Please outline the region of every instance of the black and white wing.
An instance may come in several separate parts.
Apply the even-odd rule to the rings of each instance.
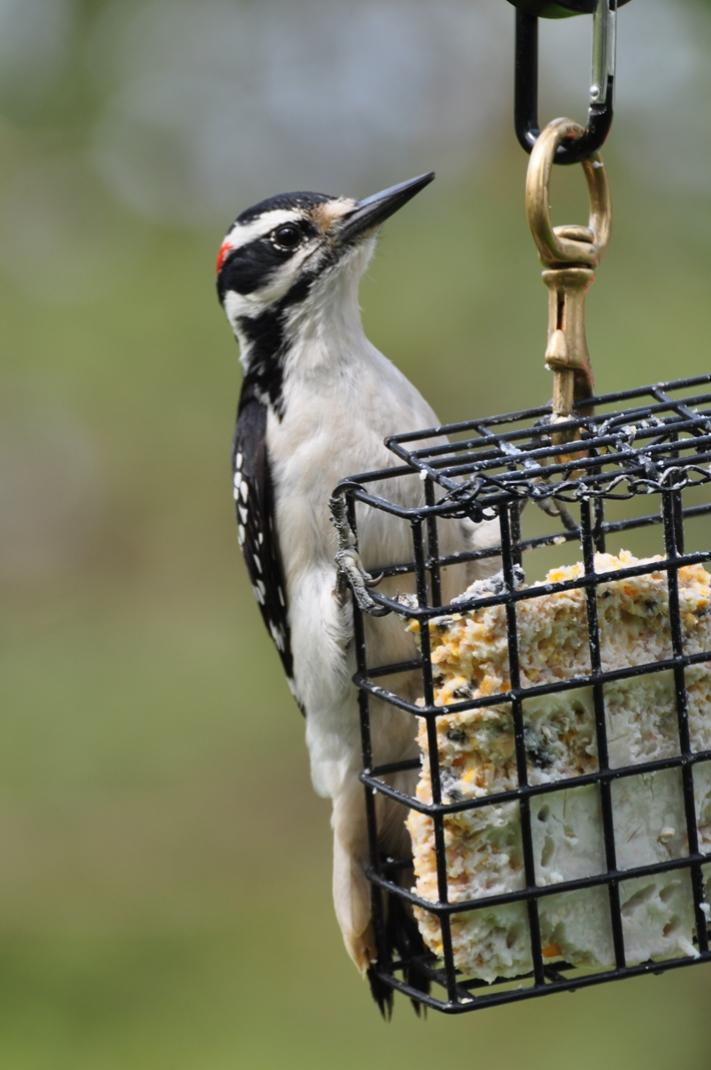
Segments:
[[[233,487],[239,542],[262,617],[282,660],[290,688],[294,694],[293,665],[283,572],[274,521],[273,494],[266,444],[267,409],[257,397],[243,394],[238,412],[233,451]]]

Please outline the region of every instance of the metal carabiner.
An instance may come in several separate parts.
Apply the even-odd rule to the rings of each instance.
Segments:
[[[616,16],[619,0],[596,0],[593,23],[593,57],[587,127],[582,138],[563,142],[558,147],[555,157],[555,164],[571,164],[580,162],[599,149],[604,142],[612,124],[613,114],[616,30]],[[540,133],[538,114],[538,15],[518,8],[516,12],[515,91],[515,128],[518,139],[523,148],[530,153]],[[509,0],[517,6],[522,0]]]
[[[514,6],[530,14],[548,18],[562,18],[580,14],[594,14],[597,4],[597,0],[508,0]],[[630,0],[618,0],[618,9]]]

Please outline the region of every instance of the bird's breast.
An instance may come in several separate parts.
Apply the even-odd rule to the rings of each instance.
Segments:
[[[318,563],[332,567],[337,546],[336,534],[330,519],[329,499],[337,484],[349,474],[392,467],[397,460],[384,445],[384,438],[397,424],[397,414],[384,428],[382,420],[373,421],[373,409],[361,399],[355,402],[336,397],[300,404],[288,403],[281,421],[271,412],[268,422],[267,444],[274,487],[277,525],[287,587],[296,581],[300,572]],[[376,568],[403,560],[411,543],[409,524],[380,511],[359,506],[357,519],[360,552],[366,568]],[[373,484],[370,489],[405,506],[417,506],[423,502],[422,482],[414,476],[410,478],[385,479]]]

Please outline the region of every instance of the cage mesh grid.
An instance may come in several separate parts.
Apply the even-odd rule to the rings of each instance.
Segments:
[[[428,627],[421,627],[419,655],[398,664],[380,664],[368,647],[365,617],[354,601],[356,650],[366,810],[370,847],[369,867],[378,958],[373,969],[382,983],[438,1010],[457,1013],[710,960],[703,866],[711,861],[711,852],[701,851],[693,768],[711,758],[711,751],[691,749],[685,676],[688,666],[711,662],[711,650],[686,654],[679,606],[678,569],[711,561],[711,534],[701,537],[701,547],[692,551],[685,546],[686,525],[711,513],[711,375],[707,375],[594,398],[594,415],[577,417],[556,428],[569,431],[573,441],[556,445],[551,440],[550,408],[534,409],[395,436],[387,444],[403,464],[394,468],[352,476],[341,484],[355,536],[359,511],[373,508],[410,523],[413,559],[375,569],[384,576],[414,575],[415,600],[402,599],[371,589],[374,605],[420,624],[450,613],[498,605],[505,607],[510,685],[504,692],[445,705],[437,705]],[[447,815],[510,802],[519,803],[525,887],[469,900],[450,900],[444,822]],[[443,801],[436,728],[438,717],[504,704],[512,711],[517,783],[512,789],[450,802]],[[653,571],[667,574],[671,656],[661,661],[604,670],[601,661],[597,590],[607,581],[642,576]],[[622,868],[617,857],[613,785],[627,778],[673,769],[680,770],[688,851],[680,858]],[[548,794],[593,784],[599,792],[605,866],[601,873],[547,884],[537,883],[530,812],[532,803]],[[517,610],[523,600],[579,588],[585,592],[590,673],[536,686],[521,687],[518,651]],[[598,765],[594,772],[533,784],[529,782],[524,701],[584,687],[592,690]],[[676,870],[689,874],[693,899],[694,953],[651,961],[627,963],[619,883]],[[623,766],[610,766],[604,685],[663,671],[673,673],[678,745],[674,755]],[[512,903],[526,904],[532,968],[519,976],[487,982],[464,974],[456,968],[451,929],[454,915]],[[538,907],[546,897],[596,887],[606,888],[615,966],[590,971],[559,961],[545,962]],[[436,859],[437,901],[425,900],[411,888],[411,858],[382,858],[378,846],[377,796],[431,818]],[[385,762],[373,753],[371,697],[426,721],[432,803],[387,782],[390,776],[410,771],[415,778],[421,759]],[[389,957],[384,937],[386,893],[436,916],[441,928],[441,951]],[[657,527],[661,534],[662,559],[606,573],[595,571],[594,553],[605,550],[608,536]],[[498,591],[442,605],[441,568],[493,557],[501,569]],[[531,552],[566,544],[579,545],[584,569],[580,578],[533,587],[521,587],[522,568]],[[440,554],[437,530],[442,523],[461,517],[498,522],[501,540],[492,547]],[[395,493],[383,498],[381,488],[417,472],[424,483],[424,505],[415,509],[402,508]],[[541,505],[553,530],[523,538],[522,507],[531,500]],[[421,700],[415,703],[390,682],[416,669],[421,675]],[[628,514],[610,518],[605,511],[625,501]],[[644,509],[628,515],[642,501]]]

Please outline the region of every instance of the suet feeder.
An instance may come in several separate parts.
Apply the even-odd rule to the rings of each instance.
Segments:
[[[648,385],[613,394],[594,394],[584,331],[584,297],[609,236],[610,207],[604,168],[597,151],[611,121],[614,0],[557,4],[573,12],[596,8],[594,87],[588,129],[558,119],[539,134],[535,99],[536,17],[546,5],[517,3],[517,131],[532,154],[527,183],[528,219],[543,262],[550,304],[546,363],[555,378],[552,405],[393,436],[389,443],[397,466],[344,479],[334,497],[357,545],[358,526],[369,511],[381,512],[383,522],[410,525],[412,557],[380,571],[416,593],[401,597],[372,588],[353,597],[363,755],[362,775],[371,849],[369,867],[378,958],[373,969],[380,983],[441,1011],[457,1013],[709,961],[707,881],[711,879],[711,602],[707,567],[711,559],[711,375]],[[592,208],[587,225],[552,228],[548,206],[548,186],[553,162],[582,162]],[[417,639],[418,654],[406,663],[383,664],[367,641],[367,615],[395,613]],[[396,710],[411,715],[418,745],[412,757],[393,764],[378,754],[375,719]],[[379,797],[400,808],[412,840],[413,856],[396,859],[379,854]],[[403,901],[417,921],[423,944],[393,956],[384,937],[388,897]],[[464,518],[496,532],[489,544],[447,556],[440,551],[443,528]],[[478,565],[480,578],[447,603],[442,597],[442,573]],[[397,481],[421,478],[424,504],[415,510],[400,507]],[[400,684],[415,672],[422,681],[418,698]]]

